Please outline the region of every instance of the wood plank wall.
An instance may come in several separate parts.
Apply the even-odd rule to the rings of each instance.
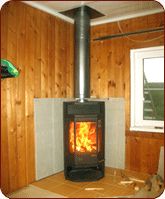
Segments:
[[[1,42],[2,46],[1,51],[1,58],[10,60],[20,71],[20,75],[18,78],[14,78],[1,80],[1,109],[2,107],[1,118],[1,186],[3,193],[11,192],[34,181],[35,172],[34,152],[35,148],[34,143],[34,98],[44,98],[73,97],[73,25],[66,22],[60,19],[45,13],[19,2],[8,2],[3,6],[1,14]]]
[[[33,98],[44,98],[51,97],[55,98],[62,97],[73,97],[73,35],[73,25],[19,2],[7,2],[3,8],[1,14],[1,57],[10,60],[20,71],[20,77],[13,79],[6,79],[1,81],[1,158],[1,186],[3,193],[10,192],[26,185],[34,180],[34,170],[35,166],[34,157],[34,123]],[[130,116],[130,62],[129,53],[131,48],[139,48],[159,45],[163,45],[163,37],[149,42],[134,42],[126,38],[124,38],[102,41],[93,41],[93,38],[120,32],[116,22],[102,25],[92,27],[91,36],[91,96],[102,97],[124,97],[126,101],[126,168],[133,170],[152,173],[156,171],[158,162],[160,146],[164,144],[163,141],[164,135],[152,133],[135,133],[129,132]],[[164,23],[162,14],[157,14],[123,21],[121,23],[122,29],[126,32],[155,27],[162,26]],[[130,38],[143,41],[161,36],[162,33],[150,33],[139,36],[131,36]]]
[[[157,171],[159,158],[160,146],[164,145],[164,134],[155,133],[133,132],[129,132],[130,122],[130,49],[142,48],[147,47],[155,46],[164,45],[164,39],[163,32],[152,33],[148,33],[139,35],[129,36],[129,38],[124,37],[120,38],[112,39],[101,41],[93,41],[93,39],[98,37],[105,36],[113,34],[121,33],[119,29],[118,24],[116,22],[95,26],[92,27],[91,36],[91,96],[102,97],[125,97],[126,135],[126,168],[132,170],[143,172],[153,173]],[[152,28],[159,27],[164,25],[164,16],[161,12],[160,14],[156,14],[132,19],[121,21],[120,25],[124,33],[125,32],[129,32]]]

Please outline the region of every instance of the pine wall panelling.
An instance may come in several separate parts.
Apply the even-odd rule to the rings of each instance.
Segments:
[[[73,97],[73,86],[74,82],[73,73],[73,25],[19,2],[7,2],[3,8],[1,14],[1,56],[11,61],[20,71],[20,76],[17,78],[1,80],[1,109],[2,107],[1,117],[2,124],[1,131],[1,186],[3,193],[11,192],[26,185],[34,180],[35,172],[34,149],[34,98],[45,98],[50,97],[54,98],[65,97]],[[134,133],[129,131],[130,121],[130,49],[160,45],[164,44],[163,37],[157,40],[149,42],[133,42],[126,38],[118,38],[110,40],[100,41],[93,41],[94,38],[120,32],[116,22],[92,27],[91,34],[91,95],[102,98],[107,97],[121,97],[125,98],[126,138],[126,168],[134,170],[152,173],[156,171],[158,162],[160,146],[165,144],[163,142],[164,135],[152,133]],[[121,27],[126,32],[134,31],[161,26],[164,24],[163,18],[163,14],[156,14],[143,17],[121,21]],[[163,34],[162,33],[150,33],[129,37],[137,40],[145,40],[154,38]]]
[[[144,172],[153,173],[157,171],[160,148],[164,143],[164,134],[155,133],[129,132],[130,122],[130,49],[142,48],[147,47],[155,46],[164,45],[164,41],[163,32],[152,33],[148,33],[139,35],[129,36],[129,38],[123,37],[100,41],[93,41],[93,39],[98,37],[121,33],[118,26],[116,22],[112,23],[104,24],[92,27],[91,36],[91,95],[99,97],[121,97],[125,98],[126,134],[126,168],[137,171]],[[124,32],[130,32],[163,26],[164,24],[164,14],[160,13],[161,14],[157,14],[121,21],[120,24]],[[159,37],[159,39],[154,40],[152,39]],[[146,42],[146,40],[151,40],[150,42]],[[132,41],[132,39],[137,41]]]
[[[9,60],[20,70],[20,74],[18,78],[5,79],[1,81],[1,109],[2,107],[1,118],[2,123],[1,132],[1,186],[3,193],[11,192],[34,181],[35,175],[35,167],[34,152],[35,148],[34,143],[34,98],[41,98],[72,97],[73,93],[73,25],[69,23],[19,2],[8,2],[3,6],[1,16],[1,40],[2,44],[1,53],[1,57]]]
[[[8,135],[7,130],[8,132],[7,125],[7,108],[6,104],[7,98],[7,82],[1,81],[1,143],[4,143],[2,144],[1,145],[1,187],[3,186],[3,191],[5,194],[8,190],[9,184],[9,154],[8,139]],[[5,18],[5,22],[4,20],[1,20],[1,54],[7,55],[7,28],[3,28],[2,30],[2,27],[5,27],[5,23],[9,22],[8,21],[8,17],[6,12],[3,12],[3,17]],[[4,129],[4,133],[2,133],[2,129]],[[2,184],[3,182],[3,185]]]
[[[156,173],[158,170],[159,157],[160,151],[160,147],[163,146],[164,146],[164,139],[162,134],[153,133],[139,132],[141,133],[131,132],[128,131],[126,134],[126,153],[127,151],[126,158],[126,165],[127,169],[138,171],[146,172],[152,174]]]

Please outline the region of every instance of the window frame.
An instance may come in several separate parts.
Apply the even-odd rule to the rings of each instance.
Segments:
[[[143,67],[143,59],[148,58],[164,57],[164,46],[158,46],[156,47],[142,48],[138,49],[134,49],[130,50],[131,70],[131,115],[130,113],[131,119],[130,117],[131,125],[130,130],[137,131],[157,132],[162,133],[164,132],[164,121],[152,120],[144,120],[143,117]]]

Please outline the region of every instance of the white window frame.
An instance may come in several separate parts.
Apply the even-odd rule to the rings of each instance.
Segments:
[[[164,121],[146,120],[143,119],[143,59],[145,58],[164,57],[164,46],[160,46],[156,47],[153,47],[137,49],[134,49],[130,51],[131,67],[131,112],[130,116],[131,124],[130,130],[135,131],[157,132],[162,133],[164,132]]]

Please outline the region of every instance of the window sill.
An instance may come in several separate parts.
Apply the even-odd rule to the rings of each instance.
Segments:
[[[159,129],[152,127],[139,127],[141,126],[137,127],[133,126],[135,127],[130,127],[130,131],[138,131],[149,132],[160,133],[164,133],[164,127],[163,129]]]

